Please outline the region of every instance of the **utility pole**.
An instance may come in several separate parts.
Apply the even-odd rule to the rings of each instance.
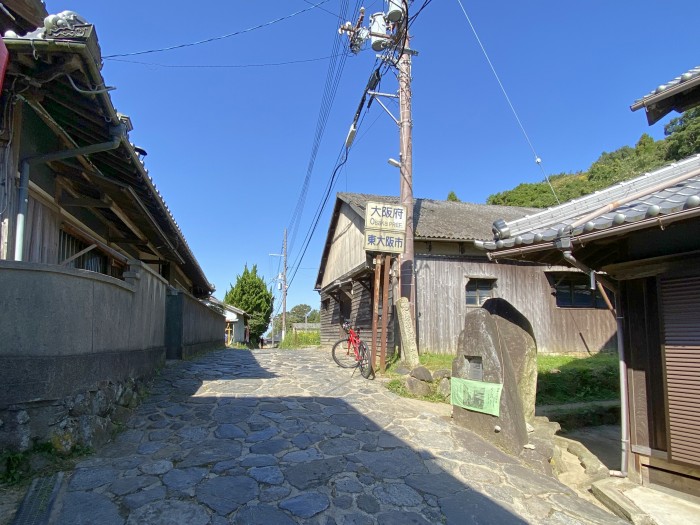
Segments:
[[[286,335],[286,309],[287,287],[287,230],[286,227],[284,231],[283,250],[283,263],[282,286],[282,340],[284,340]]]
[[[411,55],[409,51],[409,39],[408,28],[406,27],[403,45],[403,52],[399,59],[398,67],[399,71],[400,133],[400,202],[406,208],[406,225],[405,248],[404,253],[400,256],[401,296],[406,298],[410,301],[412,317],[415,331],[415,299],[414,276],[414,243],[412,165],[412,123],[411,100]],[[408,19],[407,12],[404,20]]]
[[[281,256],[283,259],[283,269],[281,274],[279,274],[275,280],[281,288],[282,294],[282,328],[281,339],[284,340],[286,333],[286,313],[287,283],[287,228],[284,229],[283,246],[283,250],[282,254],[271,253],[268,255],[277,257]],[[273,319],[272,335],[274,341],[274,317]]]
[[[386,53],[378,57],[393,64],[398,69],[400,118],[396,119],[378,97],[395,97],[397,96],[373,91],[379,80],[378,70],[375,74],[376,78],[371,77],[346,140],[346,147],[350,147],[357,130],[357,123],[367,95],[371,95],[370,102],[376,99],[380,105],[399,126],[400,136],[400,163],[389,158],[389,163],[400,168],[400,204],[406,208],[406,225],[404,253],[399,256],[400,270],[400,296],[409,299],[413,328],[415,333],[414,241],[413,210],[412,155],[411,56],[418,53],[409,47],[410,39],[408,29],[408,0],[386,0],[387,12],[372,14],[370,28],[363,27],[365,12],[364,7],[360,9],[360,15],[356,24],[347,22],[339,28],[339,32],[348,34],[350,41],[350,50],[357,55],[369,39],[375,52],[390,49],[390,55]]]

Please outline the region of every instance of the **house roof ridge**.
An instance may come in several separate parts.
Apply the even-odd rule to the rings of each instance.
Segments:
[[[700,168],[700,153],[680,161],[674,162],[662,167],[629,180],[620,182],[614,185],[587,195],[573,199],[560,205],[548,208],[538,213],[518,219],[505,222],[510,232],[509,237],[517,236],[522,233],[546,226],[561,219],[570,218],[574,210],[576,216],[582,216],[588,213],[593,212],[607,204],[628,195],[647,189],[652,190],[658,184],[671,179],[690,169]]]

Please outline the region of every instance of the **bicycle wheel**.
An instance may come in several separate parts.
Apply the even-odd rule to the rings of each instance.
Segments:
[[[360,342],[359,347],[359,362],[360,372],[363,378],[368,379],[372,373],[371,353],[367,346],[364,342]]]
[[[337,365],[344,368],[354,368],[359,364],[356,358],[353,348],[351,347],[347,338],[337,341],[332,349],[332,356]]]

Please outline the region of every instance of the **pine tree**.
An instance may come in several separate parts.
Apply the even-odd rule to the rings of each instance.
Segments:
[[[245,265],[242,275],[237,275],[236,284],[231,286],[224,298],[224,302],[232,305],[243,310],[250,315],[249,324],[251,339],[254,343],[264,334],[268,327],[273,309],[273,297],[271,292],[267,287],[264,281],[257,273],[257,266],[253,264],[252,271]]]

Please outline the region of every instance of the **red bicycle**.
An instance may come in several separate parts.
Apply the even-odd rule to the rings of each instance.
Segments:
[[[362,377],[369,378],[372,372],[371,359],[371,354],[365,342],[360,339],[359,330],[356,332],[350,325],[349,321],[345,321],[342,326],[348,336],[336,342],[332,349],[332,356],[334,360],[340,367],[347,368],[354,368],[359,367]]]

